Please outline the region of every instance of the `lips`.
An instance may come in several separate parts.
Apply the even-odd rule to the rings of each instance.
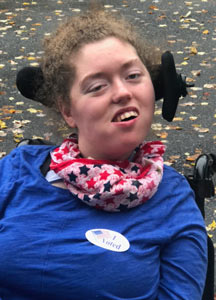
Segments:
[[[123,122],[128,121],[135,118],[139,115],[137,109],[133,108],[128,108],[120,110],[115,114],[115,115],[113,119],[112,118],[112,122]]]

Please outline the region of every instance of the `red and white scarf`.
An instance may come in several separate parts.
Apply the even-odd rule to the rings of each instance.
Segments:
[[[51,159],[50,169],[60,176],[74,197],[84,202],[90,206],[107,211],[116,212],[126,210],[135,207],[144,203],[154,195],[157,190],[163,174],[163,160],[162,156],[165,151],[165,147],[160,141],[148,142],[142,143],[136,150],[133,161],[126,160],[122,161],[96,160],[94,159],[82,158],[78,145],[77,138],[71,137],[64,140],[60,147],[56,148],[51,154]]]

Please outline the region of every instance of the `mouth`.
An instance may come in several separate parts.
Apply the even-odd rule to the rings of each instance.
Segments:
[[[131,109],[127,111],[123,110],[125,111],[120,111],[116,114],[112,120],[112,122],[126,122],[134,119],[138,117],[139,114],[138,114],[137,110],[133,109]]]

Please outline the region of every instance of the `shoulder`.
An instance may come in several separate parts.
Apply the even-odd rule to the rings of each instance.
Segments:
[[[56,148],[56,146],[44,145],[25,145],[18,147],[13,150],[6,156],[1,160],[12,160],[21,159],[25,157],[28,158],[32,157],[36,157],[46,155],[51,151]]]
[[[164,165],[163,182],[165,183],[169,182],[170,184],[170,180],[180,182],[178,181],[186,180],[184,176],[178,172],[173,168],[169,166],[165,165]]]
[[[168,193],[170,191],[176,190],[178,191],[179,189],[182,191],[194,193],[190,186],[185,176],[176,171],[175,169],[169,166],[165,165],[164,166],[163,177],[161,183],[160,182],[160,187],[162,187],[166,189]]]
[[[42,164],[48,155],[56,146],[49,146],[41,145],[43,146],[33,145],[28,145],[24,146],[21,146],[13,150],[6,156],[0,160],[0,179],[1,183],[5,180],[10,178],[11,177],[15,178],[19,176],[22,172],[22,170],[26,167],[30,169],[39,168]]]
[[[185,218],[191,221],[196,219],[197,223],[203,224],[203,219],[200,211],[196,203],[195,199],[195,195],[186,178],[171,167],[167,166],[164,166],[164,171],[163,178],[159,186],[157,193],[157,197],[158,201],[165,212],[169,214],[174,220],[176,216],[179,222],[179,220],[185,223]]]
[[[197,209],[195,199],[194,193],[189,184],[186,178],[171,167],[165,165],[164,168],[163,177],[157,191],[155,198],[160,205],[166,211],[177,211],[180,209],[187,210],[192,209]]]

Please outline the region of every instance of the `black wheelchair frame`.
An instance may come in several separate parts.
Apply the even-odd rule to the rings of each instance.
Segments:
[[[196,202],[202,214],[205,220],[205,198],[209,198],[215,196],[215,189],[213,179],[213,177],[216,172],[216,155],[212,154],[201,154],[197,159],[195,164],[194,171],[192,175],[186,177],[192,189],[194,190]],[[214,261],[215,257],[214,250],[214,246],[212,240],[208,235],[208,264],[206,280],[205,287],[202,300],[214,300]]]

